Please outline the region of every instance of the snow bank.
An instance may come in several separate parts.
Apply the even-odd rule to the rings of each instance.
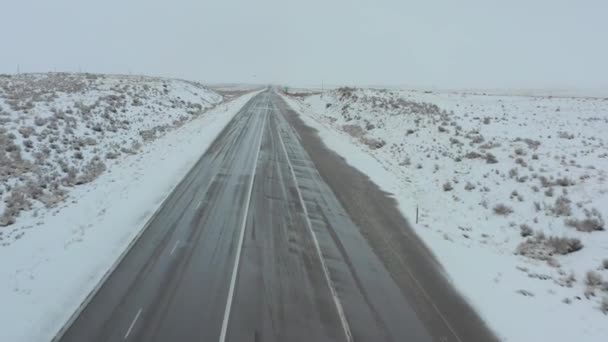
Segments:
[[[114,159],[105,160],[107,169],[90,182],[68,188],[65,199],[52,209],[42,208],[22,212],[15,223],[1,230],[3,239],[0,248],[0,303],[0,341],[49,341],[99,281],[169,194],[200,157],[219,133],[238,111],[254,94],[249,94],[229,102],[216,105],[220,98],[203,88],[180,81],[102,77],[103,86],[121,84],[132,89],[142,87],[148,82],[156,85],[160,91],[141,100],[148,103],[139,113],[130,106],[125,115],[131,122],[130,129],[115,134],[95,135],[99,153],[113,150],[113,143],[127,141],[123,146],[131,146],[133,142],[141,142],[136,154],[122,153]],[[144,141],[138,131],[171,124],[172,118],[179,120],[180,115],[188,115],[188,119],[157,133],[155,138]],[[168,84],[169,94],[174,93],[175,108],[162,101],[170,101],[165,96],[164,83]],[[198,106],[189,106],[187,101],[214,108],[200,113]],[[193,114],[187,114],[187,108],[197,108]],[[180,106],[178,96],[186,103]],[[81,130],[87,132],[83,121]],[[71,94],[74,100],[78,94]]]
[[[415,229],[442,262],[454,284],[465,295],[501,338],[507,341],[603,341],[608,334],[608,316],[601,312],[602,301],[608,301],[608,238],[603,217],[608,215],[606,176],[608,168],[608,149],[605,143],[605,133],[608,129],[608,102],[604,99],[474,95],[409,91],[342,88],[324,93],[311,95],[301,92],[287,99],[308,124],[318,129],[323,140],[350,163],[369,175],[380,187],[396,195],[403,213],[414,223],[416,207],[420,207],[420,217]],[[588,272],[599,275],[600,281],[588,281]]]

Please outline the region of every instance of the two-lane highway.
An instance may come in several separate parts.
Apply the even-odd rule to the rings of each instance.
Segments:
[[[328,167],[335,171],[344,170],[344,178],[349,177],[344,161],[323,151],[312,159],[310,136],[295,124],[293,114],[278,94],[270,90],[258,95],[245,105],[169,197],[115,270],[70,325],[56,337],[60,341],[430,341],[465,341],[464,337],[475,336],[484,341],[494,339],[469,307],[459,301],[436,299],[425,288],[424,276],[419,282],[415,274],[421,265],[393,264],[391,257],[370,233],[393,229],[401,236],[401,227],[361,223],[351,208],[353,204],[375,207],[380,203],[366,203],[367,194],[354,195],[346,199],[336,192],[338,182],[320,172]],[[446,314],[443,302],[458,310],[471,317],[470,322],[461,324]],[[431,260],[423,272],[433,274],[432,283],[448,284]],[[324,155],[323,168],[318,169],[318,157]],[[389,211],[396,208],[377,208]]]

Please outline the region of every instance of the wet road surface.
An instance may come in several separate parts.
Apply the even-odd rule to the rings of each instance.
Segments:
[[[122,261],[67,329],[56,340],[61,341],[403,341],[494,341],[494,337],[466,303],[449,285],[432,256],[411,233],[390,198],[340,158],[326,149],[311,130],[304,126],[277,93],[266,90],[245,105],[169,197]]]

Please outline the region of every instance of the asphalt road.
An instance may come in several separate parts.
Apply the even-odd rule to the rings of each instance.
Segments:
[[[392,199],[323,145],[314,132],[308,128],[275,92],[266,90],[245,105],[169,197],[122,261],[67,329],[56,337],[58,341],[366,341],[494,341],[494,337],[475,313],[451,287],[433,257],[413,234],[396,208]]]

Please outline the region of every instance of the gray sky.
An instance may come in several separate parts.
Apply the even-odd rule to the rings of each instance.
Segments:
[[[147,74],[178,77],[208,82],[269,82],[287,84],[349,84],[414,85],[445,87],[608,87],[608,0],[515,0],[503,1],[481,0],[297,0],[107,0],[101,1],[65,0],[0,0],[0,72],[15,73],[19,64],[22,71],[75,71]]]

